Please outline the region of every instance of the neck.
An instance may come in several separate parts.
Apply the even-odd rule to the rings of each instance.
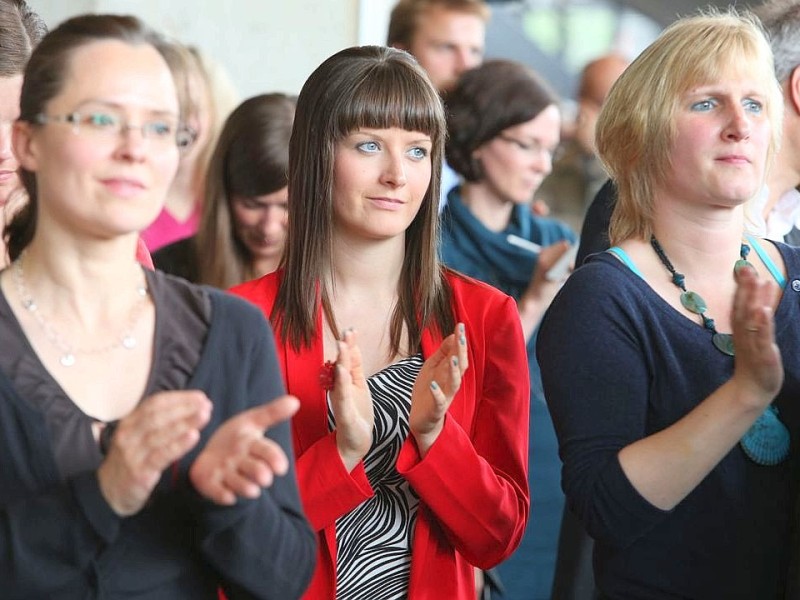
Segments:
[[[68,311],[83,321],[91,321],[96,315],[127,311],[133,301],[135,290],[144,284],[144,276],[141,266],[135,261],[136,233],[122,238],[91,245],[85,244],[79,247],[55,243],[50,239],[46,241],[35,238],[24,252],[23,261],[25,284],[30,295],[39,303],[59,311]],[[59,252],[49,251],[54,247],[59,247]]]
[[[346,240],[340,238],[335,240],[332,261],[333,268],[330,281],[326,282],[328,289],[336,288],[337,294],[342,290],[361,291],[368,294],[391,294],[393,298],[396,294],[405,255],[403,235],[394,238],[377,242],[369,242]]]
[[[485,180],[481,182],[473,183],[465,182],[461,188],[461,196],[462,202],[479,221],[490,231],[498,232],[503,230],[508,226],[514,206],[513,202],[500,197]]]

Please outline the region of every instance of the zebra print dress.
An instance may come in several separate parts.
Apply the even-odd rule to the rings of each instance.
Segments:
[[[407,481],[396,472],[395,464],[401,447],[409,433],[409,417],[412,388],[423,364],[422,354],[418,354],[398,361],[368,378],[367,383],[372,396],[375,415],[372,446],[364,459],[365,471],[375,495],[336,521],[337,555],[336,600],[401,600],[407,597],[412,542],[417,509],[419,500]],[[328,424],[331,432],[336,426],[328,397]]]

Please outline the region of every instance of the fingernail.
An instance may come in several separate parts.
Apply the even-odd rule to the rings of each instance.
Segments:
[[[434,381],[433,380],[430,384],[430,388],[433,390],[438,390],[439,388],[438,384]]]
[[[459,363],[459,361],[457,357],[452,357],[451,360],[452,364],[454,367],[458,367]]]
[[[461,346],[465,346],[466,344],[466,339],[464,335],[463,334],[459,336],[459,342]]]
[[[460,334],[463,335],[465,332],[465,327],[463,323],[459,323],[458,328]]]

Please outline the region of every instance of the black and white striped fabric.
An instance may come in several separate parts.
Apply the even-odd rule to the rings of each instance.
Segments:
[[[372,445],[364,460],[365,471],[375,495],[336,521],[337,553],[337,600],[405,599],[407,595],[414,525],[419,500],[407,481],[396,472],[395,464],[401,447],[409,432],[409,417],[412,388],[423,364],[422,354],[418,354],[399,361],[368,378],[367,382],[372,396],[375,414]],[[328,424],[331,431],[336,427],[328,398]]]

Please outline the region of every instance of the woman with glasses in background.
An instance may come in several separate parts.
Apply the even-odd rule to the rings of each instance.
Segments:
[[[29,202],[8,227],[11,265],[0,273],[0,462],[0,578],[5,598],[215,598],[220,586],[230,598],[298,598],[313,570],[314,538],[302,514],[294,474],[287,419],[297,407],[296,400],[284,394],[270,329],[258,310],[228,295],[142,268],[133,258],[139,231],[157,216],[177,166],[180,146],[185,140],[172,75],[157,49],[163,41],[133,17],[95,16],[71,18],[45,37],[29,59],[22,88],[19,119],[14,128],[14,145]]]
[[[537,74],[519,63],[495,59],[462,74],[455,88],[445,97],[448,113],[447,160],[463,177],[463,184],[450,192],[442,217],[442,258],[449,267],[499,288],[514,298],[527,342],[531,387],[529,455],[529,486],[538,493],[532,496],[532,512],[527,531],[517,552],[498,569],[510,597],[549,598],[563,499],[558,478],[557,444],[544,401],[532,341],[540,319],[571,267],[567,249],[577,238],[565,223],[536,215],[531,210],[532,197],[552,167],[553,154],[560,142],[561,116],[556,95]]]

